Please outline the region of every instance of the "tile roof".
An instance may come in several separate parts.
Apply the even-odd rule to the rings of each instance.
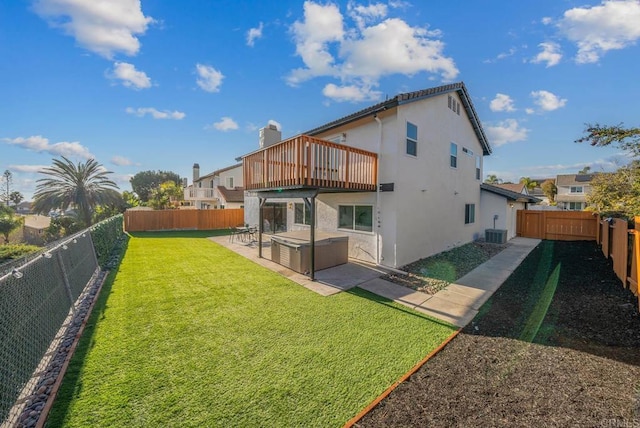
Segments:
[[[233,189],[229,189],[223,186],[218,186],[217,189],[224,198],[226,202],[244,202],[244,187],[237,187]]]
[[[519,202],[538,203],[542,201],[538,198],[531,196],[492,185],[484,183],[480,184],[481,189],[504,197],[510,200]]]
[[[457,91],[463,105],[470,120],[475,133],[482,147],[484,155],[489,155],[492,150],[483,129],[480,121],[467,90],[463,82],[459,82],[440,86],[406,93],[399,94],[394,97],[359,111],[303,133],[304,134],[313,136],[322,133],[331,129],[357,120],[366,116],[404,104],[447,93]]]

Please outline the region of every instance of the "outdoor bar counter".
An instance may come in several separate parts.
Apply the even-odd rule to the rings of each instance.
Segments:
[[[310,270],[310,249],[311,243],[309,237],[310,233],[309,230],[301,230],[287,232],[271,236],[271,260],[300,273],[307,274]],[[331,233],[315,231],[315,271],[343,264],[348,263],[348,236]]]

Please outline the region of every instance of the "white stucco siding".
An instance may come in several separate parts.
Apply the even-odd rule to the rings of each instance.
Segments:
[[[521,202],[511,201],[504,197],[484,190],[481,194],[481,222],[483,235],[485,229],[496,229],[507,230],[507,240],[516,237],[517,227],[517,211],[525,209],[525,203]],[[495,222],[494,228],[494,215],[499,215]]]
[[[219,174],[219,186],[223,186],[227,187],[228,181],[229,178],[233,178],[233,187],[244,187],[243,180],[243,168],[241,164],[240,166],[224,171]]]
[[[482,155],[482,148],[463,110],[459,116],[447,107],[448,94],[401,105],[398,110],[396,142],[396,199],[395,203],[397,228],[396,243],[388,243],[385,236],[384,245],[396,245],[396,259],[390,266],[399,267],[414,261],[471,241],[479,236],[482,229],[480,222],[480,180],[475,179],[475,154]],[[417,156],[406,155],[406,121],[418,126]],[[450,167],[450,142],[458,144],[458,168]],[[475,222],[465,225],[465,204],[473,204],[475,208]],[[467,156],[462,150],[463,146],[472,151],[474,156]]]

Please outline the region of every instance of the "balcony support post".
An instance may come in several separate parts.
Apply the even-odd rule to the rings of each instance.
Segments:
[[[303,198],[306,208],[310,213],[310,275],[310,279],[315,282],[315,220],[315,198],[317,197],[313,196],[309,198]]]
[[[258,235],[258,254],[259,258],[263,258],[262,255],[262,238],[263,230],[264,214],[263,210],[265,202],[266,202],[266,198],[263,198],[259,197],[259,212]]]

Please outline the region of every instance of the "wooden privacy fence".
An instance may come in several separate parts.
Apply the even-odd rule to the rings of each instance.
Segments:
[[[640,311],[640,295],[638,287],[638,281],[640,266],[640,217],[635,218],[635,229],[629,229],[628,221],[621,219],[602,219],[599,215],[589,212],[563,211],[540,211],[518,210],[517,215],[517,236],[551,240],[594,240],[601,246],[604,256],[612,260],[614,273],[621,281],[624,287],[628,287],[638,298],[638,307]]]
[[[638,297],[638,305],[640,311],[640,295],[638,285],[638,271],[640,268],[640,217],[635,217],[634,228],[630,229],[627,221],[622,219],[603,219],[599,221],[600,233],[597,241],[601,246],[604,256],[613,260],[613,269],[616,275],[622,282],[624,287],[629,287],[630,291]]]
[[[127,210],[124,214],[124,227],[127,232],[150,231],[173,230],[201,230],[224,229],[241,225],[244,223],[244,209],[219,209],[217,210],[145,210]]]
[[[517,210],[517,223],[516,230],[517,236],[550,240],[597,240],[599,225],[599,216],[590,212],[576,211],[543,211]]]

